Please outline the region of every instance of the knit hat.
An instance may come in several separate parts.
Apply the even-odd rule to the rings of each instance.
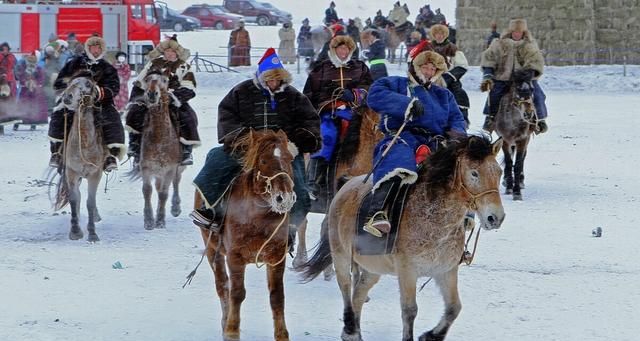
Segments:
[[[268,48],[265,53],[258,63],[258,68],[256,72],[256,76],[263,88],[267,88],[266,82],[272,80],[279,80],[285,83],[289,84],[291,81],[291,76],[289,72],[284,68],[274,48]]]

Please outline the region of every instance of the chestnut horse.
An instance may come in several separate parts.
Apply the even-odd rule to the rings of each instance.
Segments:
[[[171,120],[170,103],[172,99],[168,91],[168,77],[159,73],[149,73],[141,83],[144,93],[141,99],[148,109],[145,120],[141,141],[139,167],[134,167],[127,175],[134,180],[141,177],[143,181],[144,209],[144,228],[150,230],[157,228],[165,228],[165,208],[169,193],[169,187],[173,184],[173,192],[171,213],[175,218],[181,213],[180,204],[179,185],[185,166],[181,166],[181,148],[177,131]],[[158,194],[158,203],[155,220],[151,202],[153,180]]]
[[[65,140],[61,180],[56,197],[55,209],[59,210],[69,203],[71,207],[71,229],[68,238],[75,240],[83,238],[83,233],[79,226],[79,209],[81,197],[79,186],[83,177],[88,180],[88,196],[87,200],[88,220],[87,224],[88,236],[88,241],[93,242],[100,241],[95,231],[95,223],[101,220],[96,203],[96,195],[98,186],[102,176],[104,160],[107,155],[107,149],[103,145],[102,130],[96,128],[94,121],[94,100],[97,90],[94,82],[91,77],[90,73],[82,71],[74,76],[61,95],[61,102],[56,110],[63,107],[70,111],[75,112],[69,132]]]
[[[341,184],[345,183],[349,179],[355,176],[365,174],[370,171],[373,161],[374,149],[376,145],[384,136],[377,126],[379,121],[379,115],[375,112],[369,109],[359,110],[352,120],[351,126],[357,128],[357,135],[353,136],[348,134],[338,147],[336,151],[336,156],[335,175],[330,176],[331,182],[331,188],[328,189],[327,195],[331,197],[337,192]],[[295,268],[307,262],[306,235],[307,222],[306,220],[297,228],[298,238],[298,245],[292,265]],[[354,129],[350,129],[348,133],[354,133]],[[326,203],[329,203],[331,198],[328,198]]]
[[[533,103],[533,89],[531,83],[519,80],[519,75],[514,75],[515,79],[506,93],[501,99],[499,109],[495,118],[495,128],[496,132],[504,141],[502,148],[504,156],[504,178],[503,185],[506,187],[505,194],[512,194],[514,200],[523,200],[521,189],[524,189],[524,163],[527,152],[528,145],[532,135],[535,131],[537,126],[537,116],[535,107]]]
[[[342,293],[344,307],[342,340],[361,340],[360,320],[362,308],[368,292],[384,274],[397,275],[399,283],[403,325],[403,340],[413,340],[413,324],[417,314],[416,285],[418,277],[431,276],[440,288],[445,304],[445,313],[436,327],[421,336],[418,340],[443,340],[449,328],[461,310],[461,306],[457,288],[458,270],[465,248],[465,229],[463,223],[466,211],[476,211],[485,230],[500,228],[505,216],[498,189],[501,170],[495,158],[502,145],[501,139],[492,144],[486,137],[471,136],[457,141],[450,141],[433,154],[424,162],[417,181],[409,191],[398,231],[394,253],[381,255],[361,255],[354,251],[354,240],[356,229],[358,210],[361,202],[372,187],[371,180],[363,185],[363,176],[353,178],[340,189],[331,203],[328,215],[328,233],[323,234],[317,251],[309,262],[303,266],[303,276],[307,281],[314,278],[333,262],[339,287]],[[358,280],[352,282],[352,272]]]
[[[243,170],[232,184],[225,199],[226,210],[220,233],[214,239],[208,230],[202,229],[202,236],[205,242],[206,254],[214,273],[216,290],[220,300],[222,309],[222,326],[224,340],[236,340],[240,338],[240,308],[245,296],[244,277],[246,265],[252,263],[263,263],[267,265],[268,284],[270,295],[270,301],[275,329],[274,336],[277,341],[289,340],[284,315],[284,293],[283,278],[288,245],[288,213],[297,199],[293,188],[293,178],[292,162],[297,151],[290,151],[286,134],[281,131],[251,131],[237,142],[234,149],[243,151]],[[201,202],[200,196],[196,195],[195,207],[200,207]]]

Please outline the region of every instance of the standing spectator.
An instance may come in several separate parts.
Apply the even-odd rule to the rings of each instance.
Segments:
[[[379,31],[375,30],[370,30],[366,36],[368,40],[369,46],[369,51],[363,51],[364,56],[369,60],[369,66],[373,80],[376,80],[383,77],[387,77],[388,75],[385,62],[386,54],[386,49],[385,45],[381,39]]]
[[[282,24],[284,25],[279,31],[280,45],[279,43],[278,55],[280,56],[282,64],[294,64],[296,59],[295,44],[296,34],[295,36],[295,31],[291,26],[291,22],[287,22]]]
[[[69,50],[69,45],[67,41],[60,39],[57,40],[58,48],[58,60],[60,69],[62,69],[68,60],[74,56],[75,54],[74,52]]]
[[[326,25],[330,25],[338,22],[339,21],[338,17],[337,12],[335,9],[336,5],[333,1],[331,1],[330,6],[325,11],[325,17],[324,22]]]
[[[302,26],[300,28],[297,39],[298,43],[298,56],[304,56],[305,60],[309,61],[313,57],[314,53],[312,40],[311,27],[309,24],[309,19],[305,18],[302,22]]]
[[[250,54],[251,44],[249,33],[245,28],[245,21],[241,19],[238,22],[238,27],[231,32],[228,46],[230,53],[230,59],[229,66],[251,66]]]
[[[38,59],[34,51],[32,54],[25,56],[23,60],[16,66],[16,79],[20,85],[20,89],[18,99],[18,106],[20,111],[24,113],[22,120],[22,124],[40,124],[47,123],[48,114],[47,101],[43,86],[45,82],[46,75],[42,66],[38,64]]]
[[[16,78],[15,80],[14,69],[17,62],[16,58],[14,54],[10,52],[11,49],[9,44],[7,42],[3,42],[0,46],[0,68],[4,68],[6,75],[6,79],[9,84],[11,91],[11,97],[15,98],[17,91]]]
[[[83,50],[82,44],[80,44],[74,32],[71,32],[67,34],[68,51],[69,50],[74,56],[76,55],[78,50],[79,50],[78,46],[80,46]]]
[[[491,43],[494,39],[498,39],[500,38],[500,34],[497,31],[497,25],[495,21],[494,20],[491,24],[491,32],[488,36],[486,42],[487,40],[486,48],[488,48],[491,44]]]
[[[351,37],[356,44],[356,48],[353,54],[352,58],[357,59],[359,58],[360,54],[360,48],[361,44],[360,37],[360,29],[353,18],[348,20],[347,31],[347,35]]]
[[[113,65],[117,71],[120,83],[120,91],[116,96],[114,100],[115,105],[117,110],[122,114],[129,100],[128,84],[131,74],[130,66],[127,61],[127,54],[121,51],[115,55],[116,60]]]

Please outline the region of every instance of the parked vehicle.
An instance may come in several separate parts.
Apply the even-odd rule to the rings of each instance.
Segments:
[[[172,30],[177,32],[186,31],[192,31],[201,27],[201,23],[200,20],[192,16],[181,14],[174,10],[168,7],[166,3],[161,1],[155,1],[156,11],[160,24],[160,28],[164,30]]]
[[[23,53],[30,53],[47,44],[50,33],[54,33],[64,39],[70,33],[75,33],[78,40],[83,43],[86,39],[96,32],[104,38],[108,51],[124,51],[128,52],[130,64],[140,64],[143,60],[143,54],[159,43],[160,39],[160,27],[157,21],[153,0],[114,0],[106,1],[84,0],[75,0],[71,2],[47,2],[47,4],[34,3],[24,4],[0,4],[0,18],[2,18],[2,40],[8,42],[14,52]]]
[[[223,5],[226,9],[233,13],[239,14],[244,16],[247,22],[254,22],[261,26],[272,25],[276,25],[277,23],[287,19],[286,17],[282,18],[280,13],[269,9],[263,6],[261,3],[254,0],[224,0]]]
[[[182,14],[198,18],[202,27],[211,27],[219,30],[236,28],[235,27],[238,21],[243,18],[243,16],[231,13],[221,6],[203,4],[201,5],[193,5],[184,10]]]
[[[260,4],[264,7],[270,10],[278,13],[278,22],[283,23],[290,22],[292,21],[292,17],[291,13],[281,10],[269,3],[265,2],[261,2]]]

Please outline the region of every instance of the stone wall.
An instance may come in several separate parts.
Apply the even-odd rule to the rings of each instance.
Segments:
[[[486,39],[490,32],[490,22],[496,21],[499,33],[507,28],[509,21],[514,18],[527,18],[529,29],[543,51],[547,65],[599,64],[640,64],[640,29],[640,0],[461,0],[457,0],[456,19],[458,45],[465,53],[471,64],[478,65],[480,61],[480,54],[486,47]]]

